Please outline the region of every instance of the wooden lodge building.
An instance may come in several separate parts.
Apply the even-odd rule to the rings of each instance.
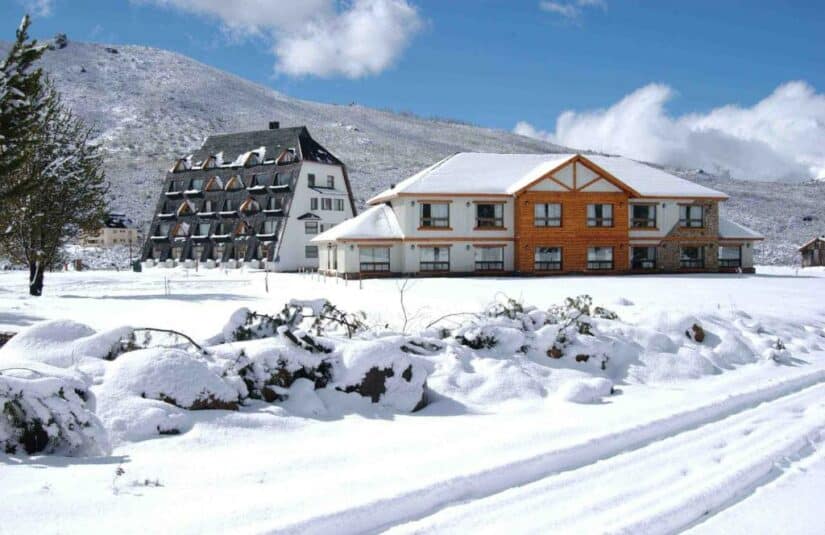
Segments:
[[[802,267],[825,266],[825,236],[818,236],[808,241],[799,248],[802,257],[801,260]]]
[[[355,215],[353,197],[345,165],[312,138],[305,127],[280,128],[278,122],[271,122],[269,130],[211,135],[195,153],[176,161],[167,174],[142,254],[144,266],[162,265],[166,266],[203,264],[207,267],[239,267],[243,265],[286,271],[318,267],[318,248],[310,239]]]
[[[320,269],[335,275],[362,276],[389,274],[440,275],[459,274],[515,274],[703,272],[753,272],[753,245],[763,236],[720,216],[720,206],[728,198],[725,194],[626,158],[575,154],[512,154],[460,153],[444,159],[367,201],[372,206],[355,218],[321,234],[312,241],[320,247]]]

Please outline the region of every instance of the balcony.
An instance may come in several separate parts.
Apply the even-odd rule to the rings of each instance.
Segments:
[[[736,259],[719,259],[719,266],[722,268],[741,268],[741,259]]]
[[[652,270],[656,268],[656,263],[655,259],[639,259],[632,261],[631,266],[633,270]]]

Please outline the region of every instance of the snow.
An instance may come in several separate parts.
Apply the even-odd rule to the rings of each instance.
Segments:
[[[763,239],[764,237],[755,231],[745,226],[732,221],[725,217],[719,217],[719,236],[723,239]]]
[[[393,209],[387,205],[381,204],[369,208],[358,215],[337,225],[313,238],[312,242],[324,242],[340,240],[385,238],[386,239],[403,239],[404,235]]]
[[[400,193],[415,194],[428,193],[489,194],[512,195],[551,171],[562,166],[574,158],[577,154],[507,154],[485,153],[458,153],[418,173],[376,196],[368,202],[375,203],[392,197]],[[727,199],[726,194],[681,178],[651,166],[622,157],[586,155],[583,156],[624,183],[641,196],[660,197],[704,197]]]
[[[175,328],[211,345],[206,356],[185,345],[129,352],[86,372],[97,401],[96,412],[114,445],[112,452],[92,459],[1,454],[3,524],[13,530],[229,532],[512,532],[623,532],[668,533],[692,527],[696,532],[817,532],[821,526],[816,501],[823,490],[822,445],[825,435],[825,270],[758,267],[759,275],[655,275],[640,277],[416,279],[404,298],[412,320],[404,337],[396,279],[365,280],[360,284],[303,274],[166,270],[50,273],[43,298],[26,297],[26,273],[0,272],[0,330],[15,330],[64,317],[89,326],[61,329],[54,345],[71,344],[128,323]],[[242,322],[241,307],[276,314],[290,298],[315,307],[322,297],[350,311],[363,309],[371,323],[388,326],[354,338],[321,337],[339,366],[334,384],[349,384],[373,363],[391,367],[396,380],[408,362],[414,364],[413,382],[426,378],[431,404],[415,414],[330,388],[319,389],[302,377],[283,390],[288,399],[275,403],[253,402],[237,411],[189,411],[139,394],[159,395],[162,388],[197,397],[200,382],[228,396],[244,388],[228,374],[227,362],[242,349],[252,362],[277,362],[278,356],[313,359],[281,338],[224,343],[223,325]],[[589,334],[571,333],[562,358],[550,359],[544,352],[565,324],[553,322],[553,305],[585,292],[593,296]],[[483,312],[504,293],[536,307],[511,316]],[[474,349],[455,339],[458,333],[470,341],[495,337],[496,345]],[[685,334],[698,323],[707,334],[701,343]],[[177,372],[197,361],[196,382]],[[417,340],[416,354],[400,350],[400,341]],[[595,312],[595,304],[614,309],[617,320]],[[593,355],[610,352],[605,370]],[[158,426],[181,433],[157,438]],[[444,314],[459,314],[425,327]]]

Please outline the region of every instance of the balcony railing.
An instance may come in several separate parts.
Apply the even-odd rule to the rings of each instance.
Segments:
[[[613,227],[613,218],[587,218],[587,226],[592,227]]]
[[[438,272],[449,271],[449,262],[420,262],[420,270],[423,272]]]
[[[592,270],[609,270],[613,269],[613,260],[605,260],[599,261],[589,260],[587,263],[587,269]]]
[[[360,262],[360,272],[390,272],[390,262]]]
[[[640,229],[649,228],[656,228],[656,222],[655,218],[632,218],[631,221],[631,227]]]
[[[537,271],[557,271],[561,270],[562,266],[561,261],[536,261],[533,268]]]
[[[477,218],[476,225],[477,228],[503,228],[504,226],[503,218]]]
[[[741,259],[719,259],[719,266],[723,268],[741,268]]]
[[[697,218],[692,218],[690,219],[680,219],[680,226],[686,228],[701,228],[705,225],[702,218],[695,219]]]
[[[561,227],[561,217],[542,217],[540,218],[534,218],[534,226],[539,227]]]
[[[475,271],[504,271],[504,261],[475,261]]]
[[[447,217],[441,218],[431,217],[429,218],[422,218],[421,223],[421,228],[449,228],[449,218]]]
[[[699,269],[704,268],[704,259],[684,259],[684,258],[680,260],[680,267],[687,269]]]
[[[655,259],[643,259],[639,260],[633,260],[631,266],[632,264],[632,269],[637,270],[650,270],[655,269],[656,263]]]

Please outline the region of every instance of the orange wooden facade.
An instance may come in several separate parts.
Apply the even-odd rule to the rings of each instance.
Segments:
[[[555,170],[548,173],[517,193],[514,205],[515,213],[515,271],[523,273],[545,273],[535,269],[534,261],[536,247],[559,247],[562,253],[561,273],[597,271],[588,269],[587,250],[592,247],[613,247],[613,268],[609,270],[600,269],[596,272],[613,272],[629,270],[629,215],[628,200],[633,193],[617,179],[582,158],[576,158],[571,162],[566,163],[564,167],[578,163],[586,166],[599,176],[584,181],[577,177],[574,166],[572,187],[566,185],[552,177]],[[556,203],[562,206],[561,225],[557,227],[535,226],[534,206],[542,203]],[[588,226],[587,206],[591,204],[612,204],[613,225],[607,227]],[[617,192],[581,191],[599,180],[604,180],[622,190]],[[547,178],[562,187],[563,191],[530,191],[530,187]]]

